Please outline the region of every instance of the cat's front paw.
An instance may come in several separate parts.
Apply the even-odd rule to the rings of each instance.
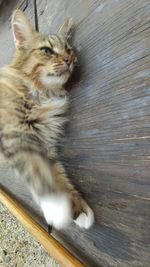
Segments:
[[[72,216],[71,205],[70,201],[67,196],[68,195],[62,194],[60,194],[56,195],[55,194],[51,195],[45,196],[40,199],[40,206],[43,212],[45,218],[48,224],[59,230],[61,229],[65,229],[72,221]]]

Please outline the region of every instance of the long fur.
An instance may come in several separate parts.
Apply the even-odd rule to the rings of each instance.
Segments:
[[[66,114],[68,107],[68,94],[63,86],[67,81],[71,74],[76,60],[76,56],[67,40],[70,29],[68,22],[65,22],[57,34],[46,37],[39,33],[33,31],[25,15],[19,10],[14,12],[12,20],[12,26],[14,41],[16,47],[14,57],[11,64],[3,68],[0,73],[0,149],[7,160],[8,164],[14,168],[25,181],[35,200],[41,208],[48,224],[52,224],[57,229],[65,228],[73,221],[81,227],[88,228],[93,224],[94,218],[93,212],[80,195],[69,181],[63,166],[57,159],[56,145],[62,133],[63,126],[66,121]]]

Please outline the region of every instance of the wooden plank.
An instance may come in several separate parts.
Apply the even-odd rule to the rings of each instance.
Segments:
[[[120,267],[150,267],[150,218],[149,207],[150,195],[149,191],[150,181],[149,177],[150,167],[149,141],[150,137],[149,119],[150,111],[149,107],[150,99],[150,82],[149,77],[150,71],[150,8],[149,1],[127,0],[102,0],[92,1],[74,0],[42,1],[37,0],[39,27],[41,31],[46,33],[55,32],[65,17],[72,17],[76,24],[73,43],[77,51],[79,63],[75,71],[74,76],[68,85],[70,89],[71,101],[70,122],[67,129],[62,156],[70,178],[94,209],[96,216],[96,225],[89,231],[82,231],[73,225],[65,232],[53,232],[56,237],[64,241],[66,245],[84,259],[87,266]],[[3,165],[3,173],[1,170],[1,182],[26,204],[33,208],[36,216],[41,213],[29,196],[22,182],[15,178],[12,184],[12,175]],[[42,224],[44,220],[40,217]],[[8,179],[4,180],[7,174]]]
[[[50,0],[44,8],[45,1],[39,1],[38,11],[44,14],[39,14],[39,25],[41,30],[47,32],[54,32],[65,17],[72,17],[76,24],[73,43],[78,52],[79,66],[72,81],[67,87],[71,86],[71,117],[63,152],[65,161],[69,176],[93,207],[96,213],[96,225],[88,232],[81,231],[73,227],[64,234],[64,238],[75,244],[90,257],[94,259],[96,265],[109,266],[149,266],[150,262],[149,235],[149,202],[150,198],[149,187],[150,160],[148,147],[150,135],[149,122],[150,111],[148,107],[150,102],[149,73],[150,61],[150,49],[149,45],[150,37],[149,5],[148,1],[57,1],[57,5]]]

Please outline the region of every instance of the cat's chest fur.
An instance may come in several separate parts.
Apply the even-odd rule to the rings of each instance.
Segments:
[[[34,122],[34,126],[33,129],[37,129],[37,132],[40,138],[46,145],[47,146],[53,146],[60,136],[62,132],[63,125],[67,120],[66,114],[68,107],[68,95],[66,91],[62,89],[57,90],[53,91],[44,90],[38,91],[33,88],[29,90],[28,95],[31,101],[32,99],[33,103],[33,107],[31,110],[30,117],[29,115],[29,120]]]
[[[50,104],[48,103],[56,102],[60,104],[58,106],[65,101],[67,102],[68,101],[68,97],[67,92],[63,89],[64,90],[58,89],[53,91],[51,90],[42,89],[40,90],[39,91],[34,88],[30,87],[28,90],[29,98],[34,102],[35,106],[36,104],[42,107],[43,106],[45,106],[45,104]]]

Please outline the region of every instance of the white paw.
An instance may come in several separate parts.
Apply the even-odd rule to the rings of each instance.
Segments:
[[[45,220],[46,218],[47,223],[51,225],[57,229],[62,229],[66,228],[71,222],[72,220],[71,209],[71,205],[68,197],[64,194],[53,195],[55,194],[47,196],[41,198],[40,201],[40,206],[44,214]]]
[[[89,207],[87,207],[86,213],[82,212],[77,218],[78,219],[74,220],[75,223],[82,228],[88,229],[93,225],[94,221],[94,214],[91,208]]]

